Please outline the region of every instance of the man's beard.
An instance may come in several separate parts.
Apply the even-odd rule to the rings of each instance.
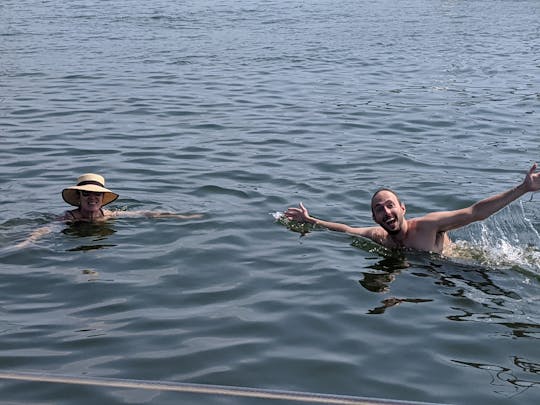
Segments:
[[[398,228],[397,228],[393,230],[389,230],[385,228],[385,229],[389,235],[396,235],[400,233],[401,229],[401,227],[400,227]]]

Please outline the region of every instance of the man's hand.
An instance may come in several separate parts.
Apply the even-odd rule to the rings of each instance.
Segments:
[[[523,182],[527,190],[528,191],[532,191],[532,192],[540,190],[540,173],[535,173],[538,164],[534,163],[531,168],[528,172]]]
[[[294,207],[292,208],[288,208],[287,210],[284,214],[287,218],[287,219],[299,222],[306,222],[313,223],[314,219],[310,216],[308,211],[301,202],[298,208]]]

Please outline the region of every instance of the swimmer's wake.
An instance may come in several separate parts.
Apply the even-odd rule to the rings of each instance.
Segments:
[[[483,222],[473,224],[456,232],[453,235],[455,242],[451,257],[459,259],[472,260],[486,266],[501,267],[517,267],[540,275],[540,235],[531,221],[526,215],[523,201],[507,207],[497,214]]]

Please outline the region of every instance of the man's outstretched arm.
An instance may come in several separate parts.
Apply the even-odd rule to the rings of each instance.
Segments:
[[[537,165],[535,162],[531,167],[522,183],[515,187],[502,193],[487,198],[477,202],[469,207],[454,211],[442,212],[437,212],[426,215],[423,219],[433,221],[437,223],[438,231],[447,231],[465,226],[473,222],[484,220],[522,196],[528,192],[532,192],[540,190],[540,173],[536,173]]]
[[[371,238],[372,238],[372,232],[373,228],[367,227],[368,228],[362,227],[360,228],[356,227],[352,227],[346,224],[322,220],[318,218],[312,217],[301,202],[298,209],[297,207],[290,208],[285,212],[285,216],[290,220],[318,225],[326,228],[330,230]]]

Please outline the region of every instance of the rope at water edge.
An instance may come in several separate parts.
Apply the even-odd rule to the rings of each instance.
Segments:
[[[328,404],[349,405],[409,405],[422,404],[427,405],[427,403],[374,399],[349,396],[299,392],[226,386],[168,382],[141,380],[81,377],[30,372],[7,372],[0,372],[0,379],[15,380],[30,382],[42,382],[98,386],[103,387],[126,388],[201,394],[230,396],[305,402]]]

